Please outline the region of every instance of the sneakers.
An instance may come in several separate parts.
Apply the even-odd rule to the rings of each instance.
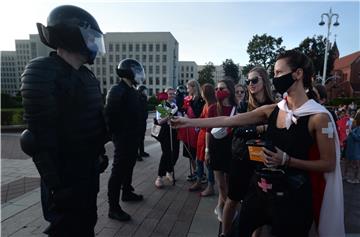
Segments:
[[[352,179],[347,179],[346,181],[351,184],[359,184],[360,182],[360,180],[356,178]]]
[[[162,177],[158,176],[156,180],[155,181],[155,186],[158,188],[162,188],[164,184],[163,183]]]
[[[192,182],[196,181],[197,177],[195,173],[194,174],[188,175],[187,180],[188,181]]]
[[[202,183],[200,184],[207,184],[208,181],[206,176],[205,173],[202,177],[200,182]]]
[[[203,197],[211,196],[215,194],[214,189],[212,185],[208,185],[206,189],[200,193],[200,196]]]
[[[173,178],[172,173],[166,172],[166,177],[170,183],[173,183]]]
[[[214,210],[215,215],[217,215],[217,219],[221,222],[222,222],[223,208],[224,207],[220,207],[218,204]]]
[[[201,183],[198,181],[197,181],[191,186],[190,186],[188,190],[191,192],[197,191],[201,189],[202,187]]]
[[[149,153],[145,152],[141,152],[140,155],[142,157],[148,157],[151,155]]]
[[[119,208],[115,210],[110,209],[108,215],[109,218],[114,219],[120,221],[129,221],[131,218],[132,217],[120,208]]]
[[[126,192],[124,193],[123,191],[122,197],[122,201],[127,202],[127,201],[131,201],[136,202],[141,201],[143,200],[143,196],[139,194],[137,194],[133,192]]]

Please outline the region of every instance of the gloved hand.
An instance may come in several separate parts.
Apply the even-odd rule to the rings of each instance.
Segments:
[[[99,172],[102,173],[105,171],[108,166],[109,162],[108,156],[104,154],[102,155],[100,155],[99,158]]]

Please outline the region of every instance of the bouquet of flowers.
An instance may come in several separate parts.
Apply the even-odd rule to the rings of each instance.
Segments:
[[[165,101],[169,98],[168,97],[167,93],[163,92],[159,93],[157,95],[158,102],[159,100],[161,104],[160,103],[157,107],[156,105],[156,111],[160,113],[160,117],[163,118],[170,117],[174,115],[177,111],[178,109],[176,105],[174,105],[170,107],[167,106]]]

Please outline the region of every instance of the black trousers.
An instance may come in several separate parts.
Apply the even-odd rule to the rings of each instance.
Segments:
[[[115,148],[114,153],[114,157],[111,175],[108,184],[108,199],[110,208],[115,208],[119,206],[120,194],[121,187],[123,190],[123,192],[132,192],[132,185],[131,187],[133,171],[136,161],[138,155],[137,151],[138,147],[138,140],[131,143],[127,142],[125,143],[115,139],[113,139],[114,144]]]
[[[177,134],[176,130],[173,129],[172,135],[173,147],[173,152],[171,152],[170,132],[166,134],[169,134],[160,143],[161,145],[162,153],[159,165],[158,172],[158,176],[162,177],[166,175],[166,172],[173,172],[174,168],[179,156],[179,141],[177,138]]]
[[[143,127],[142,128],[141,136],[139,140],[139,154],[141,154],[145,152],[144,147],[144,142],[146,131],[146,120],[145,123]]]
[[[51,200],[50,193],[42,180],[41,182],[41,200],[44,218],[51,223],[44,232],[46,235],[53,237],[73,237],[82,236],[91,237],[95,236],[94,230],[97,220],[97,196],[99,184],[98,174],[93,176],[93,179],[86,182],[81,183],[81,186],[78,186],[76,180],[74,180],[74,184],[72,188],[76,190],[73,197],[69,202],[68,206],[61,209],[54,209]]]

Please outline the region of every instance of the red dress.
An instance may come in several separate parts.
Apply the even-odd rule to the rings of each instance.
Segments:
[[[197,139],[197,151],[196,158],[201,161],[204,161],[205,159],[205,150],[206,146],[205,142],[206,134],[206,128],[201,128]],[[200,117],[201,118],[208,118],[208,114],[209,108],[213,105],[207,106],[209,105],[205,104],[201,114]]]

